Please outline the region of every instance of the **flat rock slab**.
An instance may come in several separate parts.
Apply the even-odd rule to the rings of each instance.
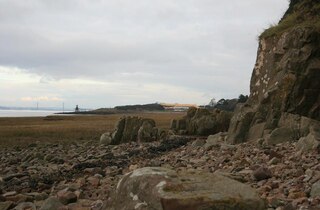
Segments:
[[[140,210],[144,209],[165,210],[175,210],[179,209],[190,210],[203,210],[208,209],[217,210],[221,209],[226,210],[266,210],[264,201],[260,199],[255,190],[248,186],[239,182],[218,174],[213,174],[195,171],[184,171],[176,172],[172,170],[164,168],[141,168],[127,174],[119,181],[116,194],[114,198],[114,209],[121,210],[130,210],[135,209]]]

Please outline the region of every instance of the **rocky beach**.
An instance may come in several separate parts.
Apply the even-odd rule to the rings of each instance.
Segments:
[[[320,204],[320,23],[320,2],[312,0],[291,0],[288,10],[278,24],[269,28],[260,35],[256,64],[253,70],[250,85],[250,95],[243,101],[236,99],[226,100],[214,107],[190,108],[184,115],[168,116],[161,122],[167,125],[157,125],[156,120],[145,116],[128,115],[113,118],[118,120],[113,130],[98,129],[93,140],[69,141],[63,144],[43,141],[37,141],[24,145],[4,146],[0,148],[0,210],[178,210],[320,210]],[[82,124],[82,128],[71,127],[78,134],[86,127],[83,121],[71,121],[72,125]],[[45,120],[56,121],[57,119],[50,118]],[[42,132],[33,132],[40,136]],[[92,132],[86,132],[89,137]],[[158,112],[151,116],[157,116]],[[97,135],[101,136],[99,141]]]
[[[1,189],[0,204],[0,210],[10,209],[15,206],[16,210],[29,209],[40,209],[44,210],[63,209],[81,210],[92,209],[98,210],[111,209],[116,187],[120,179],[129,172],[144,167],[163,167],[180,171],[200,171],[212,174],[217,173],[246,184],[257,190],[258,194],[267,201],[268,210],[319,209],[320,201],[320,161],[318,153],[303,154],[297,150],[295,143],[284,143],[274,146],[258,145],[246,143],[235,146],[227,144],[207,141],[202,138],[178,137],[171,137],[169,142],[158,142],[138,144],[134,142],[115,146],[109,146],[101,145],[97,142],[82,143],[65,146],[50,144],[31,144],[25,148],[2,149],[0,153],[1,157],[1,172],[0,185]]]

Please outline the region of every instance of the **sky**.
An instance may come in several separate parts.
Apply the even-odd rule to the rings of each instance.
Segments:
[[[70,108],[78,104],[80,108],[89,108],[112,107],[118,105],[152,103],[156,102],[206,104],[213,98],[234,98],[242,94],[249,94],[249,82],[256,58],[259,34],[272,24],[276,24],[288,7],[288,0],[251,0],[231,1],[209,0],[42,0],[0,0],[0,106],[36,106],[38,101],[40,107],[60,107],[63,103]]]

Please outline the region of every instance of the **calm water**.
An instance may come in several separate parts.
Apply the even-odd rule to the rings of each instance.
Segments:
[[[60,112],[58,111],[53,111],[35,110],[0,110],[0,117],[41,117],[50,115],[54,115],[54,113]]]

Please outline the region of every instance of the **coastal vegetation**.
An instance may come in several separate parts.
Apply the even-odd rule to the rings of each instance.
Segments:
[[[6,118],[0,118],[0,146],[12,146],[27,145],[33,143],[59,143],[68,144],[74,142],[93,140],[98,140],[102,133],[113,130],[117,121],[124,115],[122,114],[116,114],[112,115],[93,115],[59,116],[37,117]],[[138,113],[137,116],[154,119],[158,127],[160,128],[169,129],[170,121],[173,119],[182,117],[185,113],[169,112],[156,112],[152,113]],[[131,113],[130,115],[135,115]]]
[[[260,39],[266,38],[274,36],[280,36],[280,35],[294,27],[310,27],[314,28],[320,32],[320,5],[318,0],[308,0],[302,1],[292,0],[290,2],[290,6],[288,10],[278,24],[273,24],[260,35]]]

